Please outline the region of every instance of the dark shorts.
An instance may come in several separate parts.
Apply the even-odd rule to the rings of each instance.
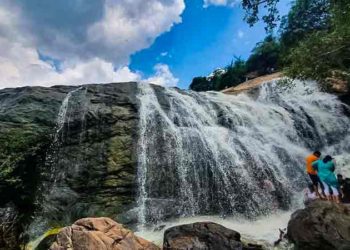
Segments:
[[[319,182],[322,186],[322,184],[318,176],[319,175],[316,175],[308,174],[311,180],[313,185],[315,186],[319,186],[318,185]]]

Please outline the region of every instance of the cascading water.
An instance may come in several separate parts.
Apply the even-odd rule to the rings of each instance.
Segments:
[[[49,149],[47,155],[45,162],[51,169],[50,174],[50,181],[51,179],[55,183],[57,179],[57,173],[55,166],[55,162],[58,155],[57,152],[61,143],[63,142],[64,138],[64,127],[67,122],[67,114],[69,114],[69,106],[70,100],[73,94],[83,89],[84,88],[80,87],[78,88],[73,90],[67,93],[66,97],[63,100],[58,113],[56,122],[55,131],[54,137]],[[69,124],[69,120],[68,118],[68,122]]]
[[[36,215],[34,220],[27,230],[27,232],[32,239],[40,235],[50,227],[47,224],[46,215],[56,216],[55,215],[57,208],[53,202],[49,200],[55,200],[63,193],[67,191],[62,184],[65,178],[65,172],[62,168],[62,164],[60,164],[60,151],[61,147],[69,137],[69,128],[72,116],[74,116],[74,120],[79,120],[81,127],[80,141],[82,141],[85,127],[85,117],[88,107],[88,101],[86,97],[87,88],[79,87],[67,93],[61,104],[57,117],[52,143],[48,149],[45,161],[46,166],[48,171],[42,176],[44,180],[42,185],[38,190],[37,202],[43,209]]]
[[[158,221],[170,216],[189,216],[201,214],[242,215],[250,217],[267,214],[277,208],[288,209],[293,202],[292,196],[305,187],[307,177],[304,172],[304,157],[311,151],[318,149],[328,154],[339,155],[350,150],[350,120],[342,113],[345,107],[335,96],[321,92],[314,82],[303,83],[299,81],[294,82],[295,86],[284,90],[277,81],[262,85],[255,91],[232,96],[219,93],[204,93],[188,92],[170,88],[164,88],[140,83],[138,97],[140,104],[140,132],[138,146],[138,177],[139,195],[138,199],[139,221],[142,225]],[[271,187],[265,183],[273,183]]]

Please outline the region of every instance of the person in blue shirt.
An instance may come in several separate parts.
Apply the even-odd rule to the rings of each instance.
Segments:
[[[334,173],[335,167],[335,165],[333,159],[330,155],[326,155],[323,160],[319,160],[315,161],[312,165],[315,170],[317,170],[317,175],[318,173],[319,178],[324,186],[324,192],[328,200],[332,201],[332,200],[336,202],[336,203],[340,203],[339,202],[338,181]],[[332,195],[330,195],[330,188],[332,191]]]

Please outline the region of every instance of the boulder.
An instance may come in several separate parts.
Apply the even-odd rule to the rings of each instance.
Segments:
[[[215,223],[209,222],[199,222],[197,223],[181,225],[170,228],[165,231],[164,236],[163,249],[218,249],[222,250],[229,249],[242,249],[241,237],[240,233],[229,229],[221,225]]]
[[[330,92],[338,94],[345,94],[349,93],[350,89],[349,88],[349,80],[350,75],[346,72],[335,70],[331,73],[331,76],[325,79],[328,89]]]
[[[344,205],[340,205],[326,201],[317,200],[309,204],[306,208],[299,210],[292,214],[291,219],[288,224],[288,238],[296,245],[297,249],[304,250],[316,249],[320,250],[345,249],[350,249],[350,208]]]
[[[50,250],[61,250],[70,249],[89,250],[93,249],[116,250],[157,250],[160,248],[142,238],[138,237],[132,232],[109,218],[102,217],[100,218],[86,218],[78,220],[71,226],[63,228],[57,236],[55,241],[50,248]]]

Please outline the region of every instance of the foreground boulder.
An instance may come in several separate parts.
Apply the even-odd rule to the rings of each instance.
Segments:
[[[314,201],[305,208],[297,211],[292,216],[288,226],[288,238],[296,245],[297,249],[308,249],[306,250],[315,249],[321,250],[344,249],[350,249],[350,211],[349,207],[325,201]]]
[[[111,219],[102,217],[103,218],[86,218],[78,220],[71,226],[63,228],[57,236],[56,240],[52,245],[50,249],[55,250],[75,249],[84,250],[98,249],[111,250],[158,250],[159,248],[154,244],[134,235],[134,233],[122,226]]]
[[[240,233],[230,229],[218,224],[210,222],[200,222],[196,223],[176,226],[168,229],[165,231],[164,236],[163,249],[204,249],[208,250],[212,249],[214,250],[218,249],[222,250],[229,249],[233,250],[252,249],[261,249],[261,246],[253,246],[253,245],[244,247],[241,241],[241,237]]]

